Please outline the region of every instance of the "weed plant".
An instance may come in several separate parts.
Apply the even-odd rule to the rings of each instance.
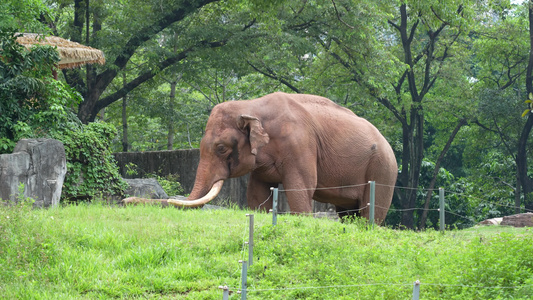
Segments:
[[[217,286],[228,285],[233,292],[229,299],[241,299],[236,292],[240,287],[241,266],[237,261],[248,259],[244,243],[248,238],[248,218],[244,215],[251,212],[236,209],[216,210],[186,210],[153,206],[114,207],[102,203],[73,205],[44,210],[33,210],[30,205],[19,204],[0,208],[0,299],[98,299],[121,298],[170,299],[222,299],[222,292]],[[254,261],[248,272],[248,299],[411,299],[414,281],[420,280],[420,299],[529,299],[533,293],[533,234],[531,229],[499,228],[480,228],[442,233],[430,230],[425,232],[401,231],[380,227],[370,230],[364,221],[358,219],[345,223],[311,217],[283,215],[278,217],[278,226],[271,226],[271,215],[255,212]]]

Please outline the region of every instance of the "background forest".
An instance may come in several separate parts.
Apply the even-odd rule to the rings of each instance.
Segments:
[[[477,0],[390,0],[218,1],[213,0],[153,1],[127,0],[120,1],[82,0],[4,0],[0,4],[0,153],[10,153],[19,138],[49,136],[72,142],[83,139],[72,132],[96,132],[87,138],[91,145],[96,139],[113,152],[197,148],[209,113],[215,104],[230,100],[255,98],[276,91],[323,95],[374,123],[393,146],[400,168],[392,212],[386,223],[421,228],[434,226],[425,209],[437,208],[435,188],[445,187],[449,209],[458,215],[451,221],[458,226],[471,224],[482,219],[533,210],[533,164],[531,160],[533,115],[531,111],[533,86],[533,35],[533,1]],[[88,65],[80,68],[60,70],[58,81],[52,79],[52,71],[59,58],[51,47],[34,47],[31,51],[17,44],[14,37],[21,32],[33,32],[58,36],[103,50],[106,57],[106,65]]]

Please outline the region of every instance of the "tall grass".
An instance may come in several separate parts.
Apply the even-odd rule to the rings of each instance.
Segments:
[[[240,286],[241,266],[238,261],[247,257],[243,242],[248,238],[246,211],[233,209],[223,210],[184,210],[151,206],[113,207],[98,204],[69,206],[45,210],[32,210],[28,204],[0,208],[0,299],[101,299],[116,298],[179,299],[222,299],[218,285],[229,285],[235,292]],[[497,228],[450,231],[443,234],[434,231],[418,232],[376,228],[370,231],[360,219],[348,224],[300,216],[280,216],[276,227],[271,226],[271,215],[255,212],[255,261],[248,271],[248,299],[411,299],[414,280],[421,280],[421,299],[529,299],[533,293],[533,234],[531,229]],[[235,293],[229,298],[238,299],[239,295]]]

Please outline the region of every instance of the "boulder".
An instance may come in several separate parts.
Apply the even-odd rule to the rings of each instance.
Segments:
[[[35,199],[34,207],[46,207],[55,206],[59,204],[64,179],[67,171],[65,150],[63,144],[56,139],[23,139],[18,142],[12,154],[4,154],[0,155],[0,198],[12,202],[17,202],[21,197]],[[24,190],[23,195],[18,195],[19,185],[24,184]]]
[[[152,178],[141,178],[137,179],[123,179],[130,187],[126,189],[125,194],[135,197],[142,197],[152,199],[168,199],[169,197],[163,189],[157,180]]]
[[[501,224],[503,218],[494,218],[490,219],[487,219],[477,224],[479,225],[500,225],[500,222]]]
[[[500,225],[504,225],[518,227],[533,227],[533,213],[520,213],[522,214],[517,214],[503,217],[503,219],[500,224]]]

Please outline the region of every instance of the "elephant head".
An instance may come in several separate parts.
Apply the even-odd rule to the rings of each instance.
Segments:
[[[195,207],[204,205],[214,199],[220,191],[224,181],[229,178],[242,176],[252,171],[255,167],[257,154],[260,149],[269,142],[269,137],[262,125],[261,121],[258,117],[242,111],[239,108],[238,102],[227,102],[215,106],[207,123],[205,134],[200,143],[200,160],[193,189],[186,201],[171,200],[167,203],[179,206]]]

